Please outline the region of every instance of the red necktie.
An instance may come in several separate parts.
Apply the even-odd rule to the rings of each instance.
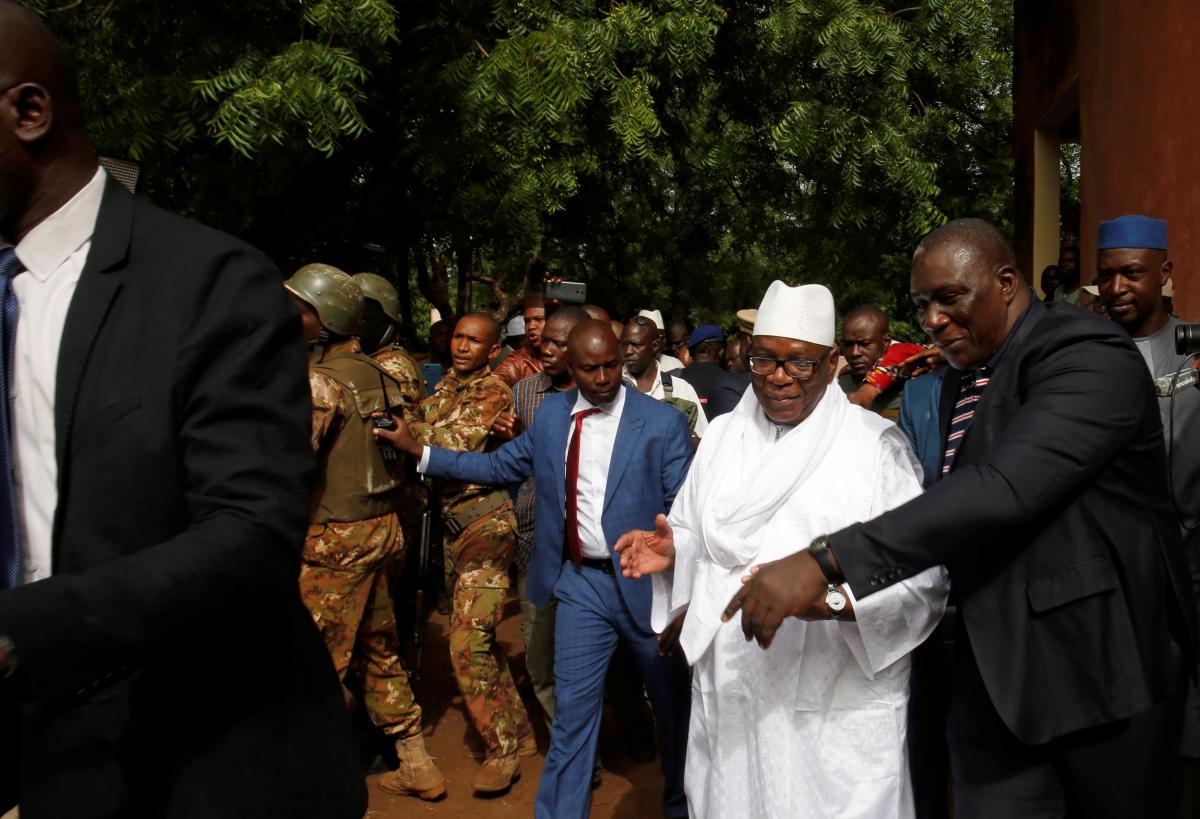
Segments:
[[[582,423],[585,418],[600,411],[597,407],[578,412],[575,416],[574,433],[569,446],[566,464],[565,515],[565,530],[569,557],[577,568],[582,564],[582,557],[578,524],[578,480]]]

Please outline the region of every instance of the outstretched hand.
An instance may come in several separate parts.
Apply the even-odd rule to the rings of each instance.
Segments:
[[[828,614],[822,614],[824,595],[828,585],[824,575],[814,558],[805,550],[785,558],[762,564],[755,568],[726,608],[722,616],[722,622],[730,621],[740,609],[742,616],[742,630],[747,641],[755,639],[764,650],[769,647],[784,619],[792,616],[810,619],[820,619]]]
[[[944,353],[936,346],[917,353],[898,364],[900,376],[907,378],[913,378],[941,368],[947,363]]]
[[[376,428],[372,430],[376,440],[385,441],[397,449],[415,458],[420,458],[422,454],[422,446],[412,435],[405,421],[398,417],[392,416],[397,426],[395,430],[387,430]]]
[[[666,515],[660,514],[655,518],[655,531],[633,530],[625,533],[617,540],[614,549],[619,553],[623,575],[629,578],[637,579],[645,575],[668,570],[674,566],[675,550],[672,528],[668,525]]]

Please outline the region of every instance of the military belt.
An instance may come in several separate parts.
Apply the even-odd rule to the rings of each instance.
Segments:
[[[453,537],[457,537],[464,530],[475,522],[496,511],[511,500],[505,491],[493,491],[463,511],[457,514],[443,514],[443,519],[446,529]]]

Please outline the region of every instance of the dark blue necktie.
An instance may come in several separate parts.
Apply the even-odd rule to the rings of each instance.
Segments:
[[[943,478],[951,472],[963,438],[971,423],[979,400],[990,379],[991,370],[987,367],[982,367],[972,373],[963,376],[949,426],[942,469]]]
[[[18,303],[12,284],[13,278],[22,270],[14,250],[10,247],[0,250],[0,301],[2,305],[0,312],[0,353],[3,365],[0,369],[0,469],[4,482],[4,491],[0,493],[0,588],[14,588],[20,577],[21,554],[18,511],[13,466],[12,377],[14,360],[15,334],[18,316]]]

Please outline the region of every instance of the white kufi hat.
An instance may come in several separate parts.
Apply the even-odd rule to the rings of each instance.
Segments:
[[[662,315],[659,310],[646,310],[644,309],[639,311],[638,316],[650,319],[660,331],[665,329]]]
[[[831,293],[825,286],[814,284],[790,286],[777,279],[771,283],[760,305],[754,327],[754,336],[773,336],[798,340],[829,347],[833,347],[835,340],[835,314],[834,301]]]

